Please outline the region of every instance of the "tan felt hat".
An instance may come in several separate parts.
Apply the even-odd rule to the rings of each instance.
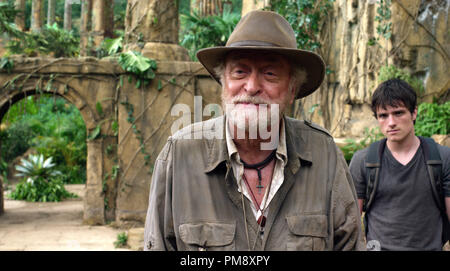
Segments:
[[[289,23],[281,16],[275,12],[256,10],[248,13],[241,19],[230,36],[225,46],[207,48],[197,51],[197,58],[216,81],[220,84],[220,80],[213,70],[224,61],[226,55],[233,50],[268,51],[284,55],[289,60],[305,70],[307,74],[306,82],[301,87],[296,96],[297,99],[307,96],[315,91],[321,84],[324,78],[325,72],[325,64],[321,57],[316,53],[309,51],[297,49],[295,34]]]

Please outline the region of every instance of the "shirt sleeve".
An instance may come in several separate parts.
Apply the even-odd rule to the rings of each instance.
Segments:
[[[166,144],[156,160],[150,189],[149,202],[145,224],[144,237],[144,250],[176,250],[175,234],[173,228],[173,224],[171,204],[172,198],[171,194],[172,180],[172,165],[171,160],[172,142],[170,138],[167,144]]]
[[[368,151],[367,147],[366,149],[360,150],[356,152],[353,156],[349,166],[349,168],[354,184],[356,190],[357,198],[360,199],[365,199],[366,189],[366,182],[367,184],[366,177],[365,158],[366,156]]]
[[[333,230],[334,234],[333,239],[333,250],[365,250],[365,246],[359,209],[357,202],[356,194],[351,175],[342,153],[338,151],[337,156],[338,154],[335,176],[332,189],[331,200],[331,207],[333,219]]]

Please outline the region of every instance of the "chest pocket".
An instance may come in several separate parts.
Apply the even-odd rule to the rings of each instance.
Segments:
[[[326,238],[328,234],[328,223],[326,215],[297,215],[293,216],[286,216],[288,226],[290,233],[288,237],[286,250],[324,250],[326,246]]]
[[[181,240],[186,244],[187,250],[218,250],[216,251],[225,250],[235,250],[235,231],[236,227],[235,223],[206,222],[199,223],[191,223],[181,224],[179,227],[179,232]]]

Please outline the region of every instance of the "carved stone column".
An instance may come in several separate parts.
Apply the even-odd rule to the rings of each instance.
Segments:
[[[155,59],[160,60],[190,61],[187,50],[182,47],[178,44],[178,31],[179,27],[178,16],[178,8],[176,0],[157,1],[158,0],[129,0],[127,6],[125,25],[125,50],[133,50],[142,52],[144,56]]]

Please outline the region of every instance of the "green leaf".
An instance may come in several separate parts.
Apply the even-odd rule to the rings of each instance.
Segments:
[[[147,70],[147,69],[151,67],[150,60],[147,58],[143,57],[140,53],[132,51],[128,51],[126,52],[121,54],[119,58],[119,63],[125,70],[135,72],[143,72]]]
[[[158,80],[157,90],[160,91],[162,88],[162,84],[161,80]]]
[[[104,41],[104,46],[107,51],[109,55],[113,55],[119,52],[123,47],[123,37],[121,37],[114,39],[106,38]]]
[[[97,102],[96,105],[96,109],[99,115],[102,116],[103,114],[103,110],[102,106],[100,102]]]
[[[101,129],[99,125],[96,126],[96,127],[90,134],[87,138],[89,140],[93,140],[99,137]]]
[[[119,127],[118,122],[117,120],[114,120],[111,125],[111,128],[114,134],[114,136],[117,136],[118,135],[118,131]]]

